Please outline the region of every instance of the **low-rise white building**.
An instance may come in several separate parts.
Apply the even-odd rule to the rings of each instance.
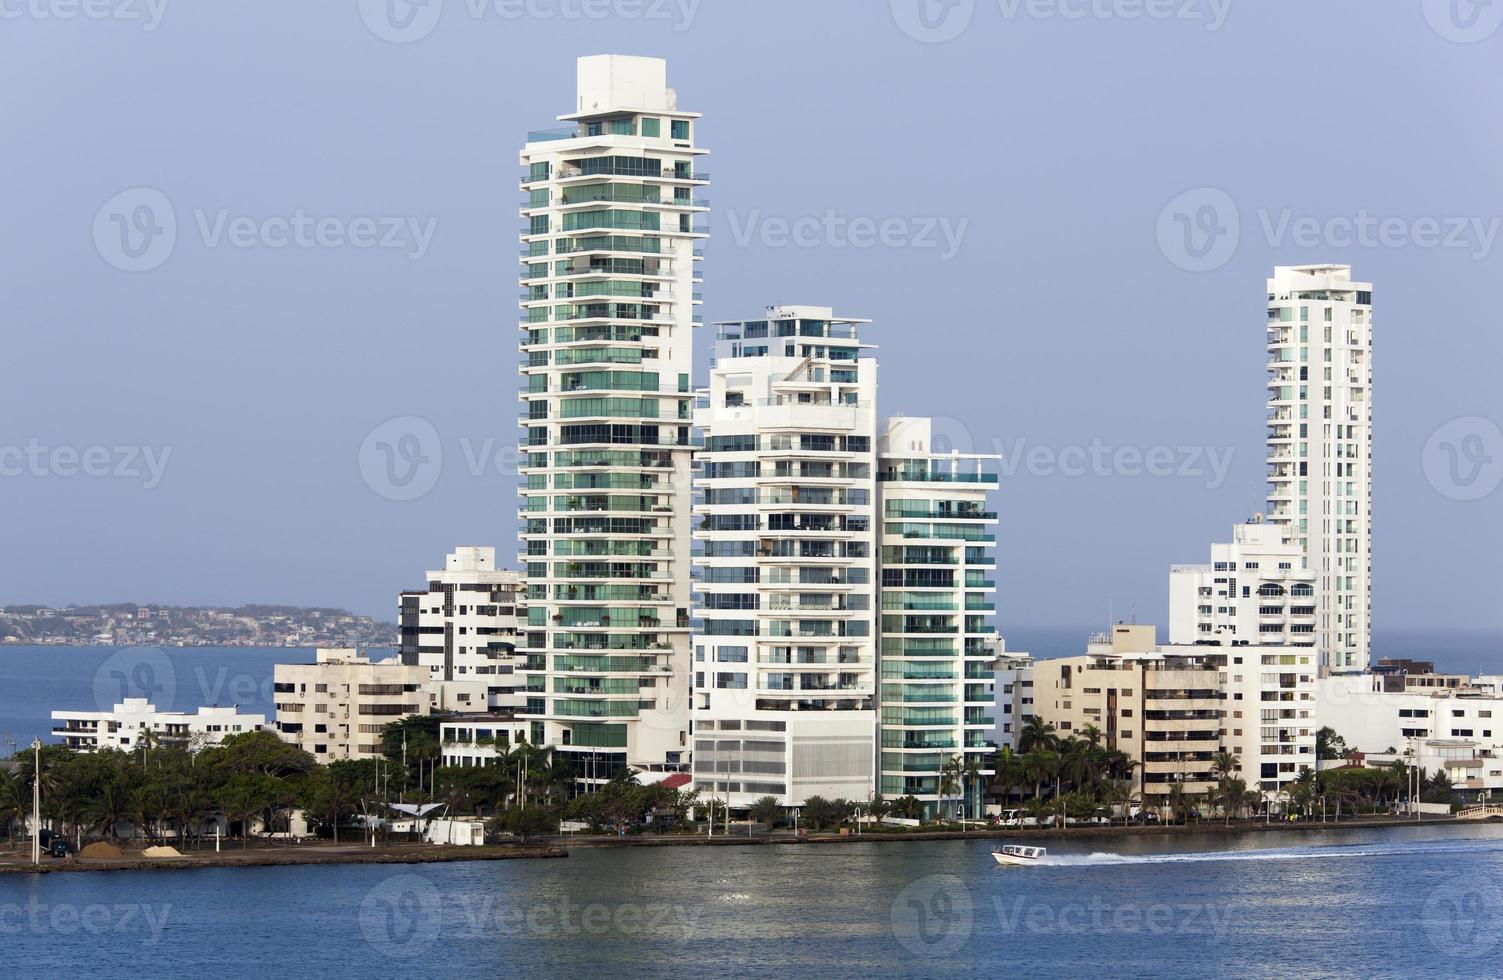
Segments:
[[[127,698],[107,711],[51,711],[51,718],[58,723],[51,732],[69,748],[81,751],[112,749],[130,751],[145,744],[182,743],[193,751],[221,742],[227,737],[268,727],[265,715],[240,713],[236,707],[200,707],[193,713],[160,710],[144,698]]]
[[[274,669],[277,732],[284,740],[301,747],[321,763],[350,759],[373,758],[381,753],[381,732],[387,724],[412,715],[430,714],[429,668],[418,665],[406,665],[395,659],[374,662],[354,649],[319,649],[314,664],[277,664]]]
[[[526,742],[529,724],[507,712],[468,716],[440,723],[441,764],[445,766],[464,767],[499,766],[505,756],[519,743]]]

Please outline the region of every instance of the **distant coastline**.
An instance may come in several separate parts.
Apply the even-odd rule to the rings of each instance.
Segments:
[[[37,605],[0,606],[0,650],[7,646],[286,648],[305,647],[397,647],[399,636],[397,625],[335,608],[256,605],[233,607],[192,607],[124,603],[57,607]]]

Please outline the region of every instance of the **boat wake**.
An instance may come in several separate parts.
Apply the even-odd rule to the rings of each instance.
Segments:
[[[1253,850],[1143,854],[1122,854],[1110,852],[1095,852],[1088,854],[1050,854],[1038,861],[1040,866],[1092,866],[1166,864],[1235,861],[1301,861],[1318,859],[1393,856],[1400,855],[1492,852],[1503,854],[1503,840],[1496,838],[1457,838],[1443,840],[1399,842],[1388,844],[1371,843],[1279,848]]]

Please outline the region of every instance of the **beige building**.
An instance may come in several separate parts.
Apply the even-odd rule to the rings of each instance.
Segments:
[[[399,660],[373,661],[352,649],[319,649],[315,664],[277,664],[274,673],[276,728],[281,738],[309,752],[321,763],[351,759],[372,758],[380,754],[380,735],[385,725],[411,715],[430,714],[430,693],[424,688],[430,677],[429,667],[403,664]]]
[[[1202,793],[1214,783],[1210,762],[1221,746],[1221,683],[1217,667],[1200,656],[1158,653],[1154,626],[1118,625],[1110,633],[1093,637],[1084,656],[1036,661],[1032,667],[1032,713],[1051,724],[1061,737],[1077,736],[1091,726],[1101,733],[1102,744],[1125,753],[1135,764],[1136,790],[1144,800],[1166,797],[1177,782],[1189,793]]]

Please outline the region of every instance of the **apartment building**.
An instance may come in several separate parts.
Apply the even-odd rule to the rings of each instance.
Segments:
[[[521,716],[530,721],[529,741],[553,747],[601,782],[632,768],[675,769],[687,763],[690,577],[691,372],[705,204],[699,194],[708,182],[696,165],[706,150],[695,143],[698,114],[681,110],[661,59],[606,55],[578,59],[576,103],[559,128],[530,133],[522,152],[521,348],[521,556],[527,588],[527,623],[519,650],[527,688]]]
[[[993,773],[995,709],[995,551],[997,515],[987,502],[998,476],[985,468],[1000,456],[935,451],[931,419],[899,417],[885,420],[877,444],[877,482],[882,519],[880,543],[880,792],[887,797],[916,796],[931,817],[944,805],[958,801],[967,815],[980,814],[978,794]],[[955,759],[977,772],[958,786],[946,785],[942,774]]]
[[[1231,542],[1212,544],[1210,563],[1171,567],[1169,643],[1179,645],[1204,642],[1274,646],[1315,646],[1317,611],[1315,592],[1316,573],[1304,567],[1303,552],[1298,545],[1285,541],[1285,528],[1258,519],[1234,526]]]
[[[838,316],[828,307],[770,307],[765,318],[720,324],[710,382],[694,415],[705,442],[697,460],[695,528],[697,589],[692,693],[693,784],[739,808],[770,794],[793,806],[810,797],[866,799],[875,786],[877,728],[876,553],[876,363],[856,335],[861,319]]]
[[[1318,655],[1312,646],[1301,647],[1203,643],[1160,647],[1161,652],[1172,656],[1197,657],[1218,669],[1221,698],[1221,747],[1239,759],[1239,776],[1250,790],[1275,794],[1287,788],[1303,768],[1316,769],[1316,734],[1321,723],[1317,718]]]
[[[105,711],[51,711],[51,717],[56,723],[51,734],[72,750],[91,752],[106,748],[130,752],[138,748],[168,744],[180,744],[195,752],[207,746],[218,744],[228,737],[269,727],[264,715],[239,712],[237,707],[201,707],[192,713],[161,710],[143,698],[127,698]]]
[[[1093,636],[1083,656],[1035,661],[1032,666],[1033,713],[1050,724],[1061,737],[1079,736],[1089,727],[1101,733],[1102,744],[1122,752],[1139,765],[1134,771],[1136,790],[1146,802],[1163,802],[1177,783],[1188,794],[1202,793],[1213,785],[1212,760],[1221,747],[1221,682],[1218,667],[1198,653],[1159,652],[1153,626],[1118,624],[1110,633]]]
[[[521,661],[516,652],[523,620],[519,610],[523,601],[521,577],[516,571],[497,568],[494,547],[460,547],[446,557],[444,569],[427,572],[427,588],[400,594],[400,659],[403,664],[427,667],[431,681],[447,684],[455,692],[449,700],[457,702],[459,693],[467,694],[465,710],[517,710],[523,706],[523,675],[517,671]]]
[[[1029,653],[1008,651],[1002,637],[997,637],[992,646],[993,659],[992,664],[993,677],[992,692],[994,723],[989,739],[998,747],[1016,748],[1018,733],[1032,715],[1032,659]]]
[[[1368,667],[1371,637],[1372,284],[1354,281],[1347,265],[1277,266],[1267,284],[1269,522],[1279,525],[1304,556],[1304,566],[1316,575],[1316,637],[1324,672],[1360,673]]]
[[[375,661],[353,649],[319,649],[314,664],[277,664],[274,669],[276,728],[281,738],[306,750],[322,763],[350,759],[373,758],[381,753],[380,738],[385,725],[411,715],[430,714],[430,694],[425,688],[431,673],[425,666],[404,664],[398,659]]]

